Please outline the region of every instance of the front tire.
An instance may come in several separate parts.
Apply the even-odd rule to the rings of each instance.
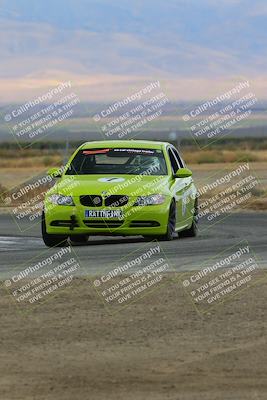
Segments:
[[[89,236],[87,235],[80,234],[78,235],[72,235],[70,236],[70,240],[72,244],[79,245],[86,244],[88,242],[89,238]]]
[[[172,241],[175,235],[176,221],[176,204],[174,200],[171,203],[169,213],[169,215],[167,227],[167,231],[165,235],[159,237],[159,240],[166,241]]]
[[[198,203],[196,199],[194,207],[194,212],[192,224],[190,228],[179,232],[179,236],[180,238],[189,237],[196,237],[198,233],[198,225],[197,227],[198,219]]]
[[[42,216],[42,221],[41,225],[42,237],[44,244],[48,247],[62,247],[66,246],[68,236],[64,235],[62,235],[48,234],[46,230],[45,215],[43,211]]]

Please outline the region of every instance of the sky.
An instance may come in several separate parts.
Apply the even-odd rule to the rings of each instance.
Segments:
[[[60,82],[70,80],[81,98],[88,101],[103,101],[120,98],[146,85],[151,81],[159,80],[166,93],[171,99],[188,101],[210,97],[229,89],[237,82],[248,79],[254,91],[259,98],[267,98],[266,72],[267,68],[267,0],[256,0],[252,2],[247,0],[121,0],[0,0],[0,83],[1,87],[0,102],[9,102],[20,101],[42,93]]]

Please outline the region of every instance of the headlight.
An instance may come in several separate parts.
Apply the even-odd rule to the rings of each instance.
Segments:
[[[74,204],[73,200],[71,196],[66,196],[54,194],[49,197],[50,202],[51,202],[56,205],[74,206]]]
[[[135,201],[134,206],[143,206],[154,205],[158,205],[164,203],[166,197],[160,194],[155,194],[153,195],[145,196],[141,196],[137,198],[136,203]]]

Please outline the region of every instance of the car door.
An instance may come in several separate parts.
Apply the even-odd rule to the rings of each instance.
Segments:
[[[192,177],[182,179],[183,183],[182,204],[182,217],[185,223],[190,223],[192,219],[193,213],[194,215],[195,197],[195,189],[194,182]],[[179,165],[181,168],[185,168],[186,166],[179,153],[176,148],[172,147],[172,150],[177,160]]]
[[[192,177],[186,178],[175,178],[174,175],[179,169],[184,167],[184,164],[178,153],[176,149],[171,146],[168,149],[168,154],[170,161],[172,169],[173,177],[171,189],[176,202],[176,227],[178,230],[182,229],[188,225],[191,219],[192,213],[191,187],[193,183]]]

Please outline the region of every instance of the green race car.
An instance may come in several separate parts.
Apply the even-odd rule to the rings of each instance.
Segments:
[[[156,238],[160,240],[172,240],[174,236],[196,236],[197,230],[197,191],[192,178],[192,172],[186,168],[185,164],[175,147],[169,143],[163,142],[135,140],[114,141],[97,141],[85,143],[78,148],[71,157],[67,165],[63,169],[53,168],[48,173],[58,180],[56,184],[46,193],[42,223],[42,234],[44,242],[47,246],[63,246],[68,238],[75,243],[84,243],[88,241],[89,235],[118,235],[123,236],[142,235],[149,238]]]

